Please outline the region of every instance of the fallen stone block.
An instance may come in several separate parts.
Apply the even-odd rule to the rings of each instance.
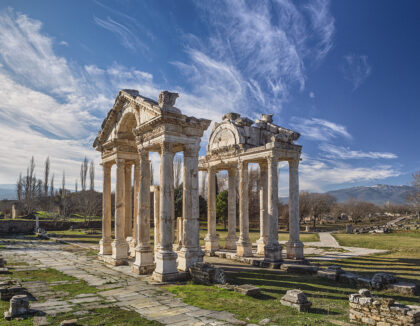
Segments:
[[[30,312],[29,307],[29,298],[25,295],[14,295],[10,300],[10,307],[8,311],[4,312],[4,319],[9,320],[16,317],[23,316],[27,315]]]
[[[385,273],[381,272],[374,274],[374,275],[371,280],[371,285],[373,289],[382,289],[386,288],[390,285],[396,283],[397,281],[395,277],[392,273]]]
[[[310,307],[311,307],[312,303],[307,300],[306,294],[302,291],[297,289],[292,289],[294,290],[288,290],[284,296],[280,299],[281,304],[297,309],[300,312],[305,311],[309,311]]]
[[[357,277],[356,282],[357,287],[360,288],[371,288],[371,279],[362,277]]]
[[[317,276],[321,278],[324,278],[330,280],[337,281],[338,279],[339,274],[335,271],[326,269],[319,269],[317,272]]]
[[[404,282],[399,282],[388,285],[388,288],[393,290],[403,295],[415,295],[416,293],[416,286],[414,283]]]
[[[308,274],[312,274],[317,273],[319,267],[311,265],[290,264],[282,264],[280,269],[288,273],[293,273]]]
[[[338,281],[355,287],[357,284],[357,279],[359,276],[355,274],[348,272],[344,272],[346,273],[340,274],[338,276]]]
[[[26,295],[28,291],[24,288],[18,283],[14,281],[8,281],[0,283],[0,300],[7,301],[9,301],[13,296],[18,295]]]
[[[244,285],[239,285],[234,287],[234,291],[235,291],[244,295],[253,296],[254,296],[260,293],[261,291],[261,289],[252,285],[246,284],[242,284]]]

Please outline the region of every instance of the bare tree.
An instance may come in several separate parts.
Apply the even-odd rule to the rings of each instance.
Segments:
[[[54,173],[51,177],[50,184],[50,197],[53,198],[54,196]]]
[[[94,165],[93,159],[90,164],[89,170],[90,184],[90,191],[94,191],[94,180],[95,176]]]
[[[81,168],[80,173],[81,183],[82,191],[86,191],[87,187],[86,181],[87,177],[88,165],[88,161],[86,157],[85,157],[83,162],[81,164]]]
[[[24,181],[23,188],[23,198],[25,210],[27,214],[29,214],[33,212],[35,208],[35,201],[36,189],[37,185],[36,178],[34,173],[35,167],[34,157],[32,155],[29,165],[27,169],[27,174]]]
[[[20,173],[16,184],[16,188],[18,201],[21,201],[23,197],[23,183],[22,174]]]
[[[44,173],[44,196],[47,197],[48,195],[48,185],[49,181],[50,165],[50,160],[48,156],[45,162]]]
[[[78,190],[78,181],[76,178],[75,183],[75,191],[77,194]]]
[[[61,194],[61,198],[65,198],[66,194],[65,193],[65,172],[63,169],[62,180]]]
[[[174,171],[174,188],[177,189],[181,183],[182,164],[181,158],[180,157],[176,157],[174,161],[173,167]]]

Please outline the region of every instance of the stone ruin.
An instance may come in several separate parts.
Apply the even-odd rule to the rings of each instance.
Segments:
[[[10,307],[8,311],[4,312],[4,318],[7,320],[18,317],[25,316],[31,313],[31,311],[29,308],[29,299],[27,295],[14,295],[10,300]]]
[[[189,272],[192,280],[197,283],[208,285],[213,284],[226,284],[226,279],[225,274],[223,269],[214,267],[212,264],[199,262],[189,268]]]
[[[26,288],[22,287],[22,285],[16,281],[12,280],[10,280],[6,281],[0,282],[0,300],[5,301],[9,301],[13,296],[18,295],[24,295],[28,294]]]
[[[305,311],[305,312],[309,311],[310,307],[311,307],[312,303],[308,301],[306,295],[303,291],[296,289],[291,289],[293,290],[288,290],[284,296],[280,299],[281,304],[297,309],[300,312]]]
[[[259,163],[262,179],[260,193],[263,204],[260,210],[260,236],[257,253],[264,256],[268,262],[282,262],[282,247],[278,241],[278,206],[278,161],[286,161],[289,165],[289,212],[290,238],[286,245],[286,257],[297,262],[304,260],[303,245],[299,237],[299,188],[298,169],[301,153],[301,146],[293,143],[300,136],[297,132],[275,125],[271,114],[263,114],[259,120],[254,121],[235,113],[229,113],[223,116],[221,123],[215,123],[210,137],[207,154],[199,159],[200,140],[211,121],[184,115],[175,105],[178,94],[165,91],[161,92],[157,101],[140,95],[138,91],[125,89],[120,91],[112,108],[108,113],[94,142],[93,147],[101,152],[103,173],[103,199],[102,238],[100,242],[99,258],[114,265],[126,264],[130,255],[136,258],[132,268],[136,273],[143,274],[153,273],[153,279],[160,281],[172,281],[183,278],[190,267],[203,261],[203,254],[199,242],[199,221],[198,171],[208,171],[208,233],[205,238],[205,251],[210,255],[219,248],[216,228],[215,173],[221,170],[229,170],[229,230],[225,249],[236,251],[236,256],[245,258],[253,255],[249,234],[248,197],[247,185],[248,179],[248,163]],[[184,157],[183,172],[183,213],[178,244],[173,249],[175,217],[173,207],[173,159],[176,152],[182,152]],[[160,153],[160,186],[153,186],[155,234],[154,249],[150,243],[150,199],[151,185],[149,152]],[[111,231],[111,168],[116,164],[115,217],[115,231]],[[238,240],[234,232],[236,225],[236,204],[236,183],[239,183],[239,217],[240,235]],[[134,167],[134,181],[131,176]],[[114,232],[115,240],[110,236]]]
[[[372,297],[369,290],[366,289],[362,289],[357,293],[349,295],[349,307],[350,305],[349,316],[351,322],[359,322],[368,325],[385,326],[402,325],[407,326],[411,325],[416,326],[420,325],[420,306],[408,305],[403,305],[396,302],[392,299],[388,298]]]

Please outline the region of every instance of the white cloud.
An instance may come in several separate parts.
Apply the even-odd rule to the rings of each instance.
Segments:
[[[345,62],[343,67],[343,71],[345,79],[349,80],[353,85],[354,90],[358,88],[370,75],[372,71],[371,66],[367,63],[368,57],[365,55],[356,55],[351,54],[344,56]]]
[[[323,143],[319,147],[321,150],[327,153],[326,157],[330,158],[349,159],[365,159],[363,158],[372,159],[393,159],[397,158],[397,155],[387,152],[365,152],[354,150],[340,146],[337,146],[330,144]]]
[[[69,46],[68,42],[64,41],[60,41],[59,44],[60,45],[67,47]]]
[[[310,93],[309,91],[309,97],[311,98],[315,98],[315,93],[311,91]]]
[[[290,125],[297,131],[302,134],[302,136],[310,140],[328,141],[328,140],[339,137],[343,137],[349,139],[353,138],[352,137],[347,130],[345,126],[327,120],[316,118],[309,118],[311,119],[292,117]]]

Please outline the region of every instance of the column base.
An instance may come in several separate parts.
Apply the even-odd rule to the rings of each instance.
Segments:
[[[182,271],[188,271],[191,266],[198,262],[202,262],[204,254],[200,248],[192,248],[194,249],[188,248],[182,248],[178,254],[178,269]]]
[[[128,244],[128,253],[130,257],[135,257],[136,255],[136,244],[137,246],[136,240],[132,237],[128,237],[127,236],[126,241]]]
[[[136,247],[135,252],[135,261],[132,266],[132,271],[138,274],[150,274],[155,268],[155,266],[153,260],[154,255],[151,247],[141,248]]]
[[[111,255],[112,260],[114,260],[116,264],[121,265],[124,260],[126,265],[127,261],[128,255],[128,245],[126,241],[124,240],[114,240],[111,245],[112,249],[112,257]]]
[[[237,249],[236,242],[238,241],[238,237],[237,239],[236,235],[230,236],[228,235],[225,240],[225,248],[231,250],[235,250]]]
[[[156,263],[155,271],[153,275],[157,274],[161,274],[161,275],[178,273],[176,260],[177,258],[177,254],[172,251],[168,251],[160,250],[155,254],[155,265]]]
[[[98,255],[98,259],[103,261],[104,263],[109,264],[115,266],[128,265],[128,260],[126,259],[115,259],[110,255]]]
[[[282,247],[281,245],[277,243],[277,244],[266,245],[264,248],[264,261],[271,262],[278,262],[282,261]]]
[[[256,241],[257,245],[257,254],[260,255],[265,255],[265,247],[267,244],[267,239],[262,237],[261,237]]]
[[[112,240],[111,238],[107,239],[102,238],[99,243],[99,255],[111,255],[112,253]]]
[[[213,252],[219,249],[219,240],[218,236],[215,236],[211,237],[207,235],[204,240],[205,240],[205,251],[208,252]]]
[[[303,249],[304,247],[303,243],[299,240],[297,241],[288,241],[286,244],[286,253],[287,259],[302,260],[304,259],[304,253]]]
[[[236,242],[237,250],[236,248],[237,254],[237,256],[242,257],[249,257],[253,256],[252,251],[252,245],[250,241],[249,240],[245,241],[244,240],[240,240]]]

